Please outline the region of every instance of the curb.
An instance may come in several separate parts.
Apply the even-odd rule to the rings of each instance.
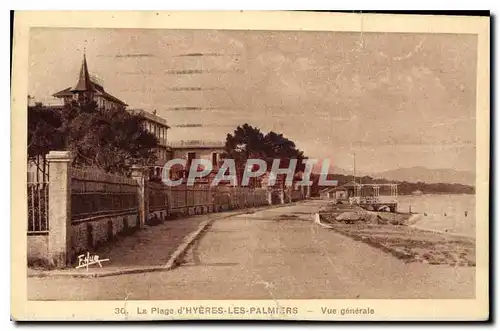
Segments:
[[[185,254],[194,242],[202,236],[206,231],[215,221],[246,214],[250,211],[253,213],[269,209],[293,206],[307,201],[309,200],[303,200],[282,205],[271,205],[265,206],[251,210],[246,209],[220,217],[215,217],[202,222],[197,229],[190,233],[177,248],[171,256],[165,265],[146,266],[133,268],[126,268],[119,270],[104,272],[90,272],[86,273],[69,271],[65,272],[41,271],[35,271],[34,274],[28,275],[28,278],[61,277],[84,278],[97,278],[121,275],[133,274],[151,272],[167,271],[173,269],[179,265],[178,262]]]
[[[321,222],[320,213],[321,212],[317,212],[313,214],[313,222],[325,228],[331,229],[332,227],[332,226],[325,224]]]
[[[167,270],[171,269],[179,265],[180,259],[186,254],[188,250],[195,241],[200,238],[213,223],[213,222],[217,220],[217,219],[210,219],[202,222],[197,229],[188,235],[186,240],[181,243],[174,252],[167,263],[164,268]],[[231,215],[229,216],[218,219],[222,219],[236,215]]]

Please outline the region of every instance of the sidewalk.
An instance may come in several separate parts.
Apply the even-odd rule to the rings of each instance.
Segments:
[[[186,218],[166,221],[158,225],[145,227],[132,235],[120,237],[115,241],[110,243],[91,252],[90,255],[98,255],[100,260],[109,259],[109,261],[102,261],[102,267],[96,264],[91,265],[87,268],[76,269],[76,265],[65,269],[54,270],[28,269],[28,277],[66,276],[73,277],[99,277],[157,271],[163,271],[171,269],[176,266],[176,262],[196,239],[216,220],[267,209],[294,205],[295,203],[283,205],[275,205],[200,215]]]

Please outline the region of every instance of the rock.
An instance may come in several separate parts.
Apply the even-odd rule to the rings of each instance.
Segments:
[[[343,213],[337,216],[336,219],[338,221],[357,221],[361,219],[361,217],[355,212],[343,212]]]
[[[378,213],[366,213],[363,218],[364,218],[364,221],[371,224],[380,224],[381,222],[381,218],[376,214]]]
[[[387,206],[382,206],[378,208],[378,211],[383,212],[390,212],[390,208]]]
[[[383,212],[379,212],[378,214],[381,220],[379,223],[382,224],[403,225],[406,224],[409,217],[408,215],[392,213]]]

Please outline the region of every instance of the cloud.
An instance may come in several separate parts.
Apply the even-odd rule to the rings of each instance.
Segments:
[[[229,127],[234,128],[239,124],[233,123],[229,124],[213,123],[201,124],[203,123],[189,123],[187,124],[181,124],[173,125],[173,127],[178,128],[198,128],[217,127]]]
[[[165,70],[164,72],[165,74],[180,75],[198,74],[211,73],[237,73],[242,71],[240,69],[228,70],[208,69],[210,70],[192,69],[185,69],[183,70]]]
[[[130,53],[128,54],[117,54],[116,53],[115,58],[145,58],[156,57],[152,54],[146,53],[140,53],[132,54],[134,53]]]
[[[443,119],[435,120],[437,121],[430,126],[435,127],[452,126],[459,123],[467,122],[471,122],[469,124],[473,126],[475,126],[475,121],[476,121],[475,117],[467,117],[463,116],[455,119]]]
[[[221,113],[233,113],[233,112],[238,109],[233,108],[221,107],[206,107],[186,106],[182,106],[178,107],[171,107],[164,109],[167,111],[198,111],[202,112]]]
[[[173,56],[176,57],[195,57],[212,56],[216,57],[227,56],[238,56],[241,54],[228,54],[212,52],[203,53],[199,52],[194,52],[192,53],[187,53],[176,55]]]
[[[379,51],[378,54],[380,56],[386,59],[389,59],[395,61],[399,61],[409,59],[412,57],[421,50],[424,42],[426,38],[423,38],[415,47],[413,50],[403,55],[399,56],[391,57],[387,56],[384,52]]]
[[[357,140],[352,142],[353,145],[361,147],[364,146],[414,146],[448,146],[459,147],[474,146],[474,141],[455,136],[456,137],[445,137],[439,140],[437,137],[421,136],[414,134],[406,134],[396,134],[388,136],[381,136],[377,137],[373,136],[365,136],[364,139]]]

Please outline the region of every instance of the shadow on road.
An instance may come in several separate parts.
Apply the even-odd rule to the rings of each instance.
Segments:
[[[121,237],[105,246],[98,248],[95,253],[101,258],[110,259],[106,266],[124,266],[128,267],[143,266],[165,265],[171,256],[184,239],[187,236],[198,228],[203,219],[198,217],[173,221],[167,221],[152,227],[147,227],[130,236]]]

